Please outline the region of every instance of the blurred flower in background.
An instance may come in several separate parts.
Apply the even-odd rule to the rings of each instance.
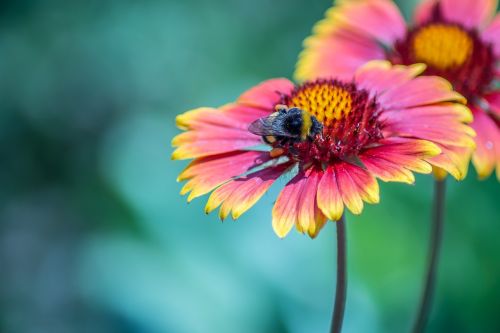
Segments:
[[[500,77],[498,65],[500,56],[500,15],[496,15],[498,0],[423,0],[416,6],[411,23],[407,25],[396,4],[391,0],[360,0],[358,1],[340,1],[326,12],[325,18],[314,25],[313,34],[304,41],[305,48],[301,54],[297,64],[296,77],[300,80],[306,80],[318,77],[350,77],[359,65],[374,59],[387,59],[393,63],[409,65],[417,63],[424,63],[428,66],[424,74],[441,76],[449,81],[457,91],[466,97],[474,116],[472,126],[477,132],[476,149],[472,155],[472,161],[480,178],[487,178],[495,169],[497,178],[500,182],[500,94],[498,83]],[[452,160],[464,153],[451,146],[446,144],[441,148],[447,151],[448,159]]]
[[[269,77],[290,76],[301,42],[331,3],[294,1],[154,1],[3,1],[0,5],[0,42],[2,53],[0,64],[0,168],[0,332],[326,332],[331,308],[333,265],[323,264],[334,261],[334,230],[325,229],[314,242],[295,234],[282,241],[273,235],[269,221],[273,190],[236,223],[229,221],[221,225],[216,216],[205,217],[202,202],[192,202],[188,209],[174,180],[184,166],[170,161],[170,138],[176,134],[174,115],[200,105],[218,105],[237,97],[241,91]],[[415,188],[394,184],[381,184],[381,205],[366,207],[363,216],[350,217],[350,291],[344,332],[399,332],[410,324],[424,257],[419,240],[424,238],[429,205],[430,177],[417,177]],[[447,211],[451,225],[445,239],[436,300],[441,311],[434,313],[429,332],[498,332],[500,328],[497,312],[500,296],[498,226],[498,184],[492,178],[479,185],[470,177],[458,187],[451,183]],[[405,1],[403,9],[408,14],[414,4]]]

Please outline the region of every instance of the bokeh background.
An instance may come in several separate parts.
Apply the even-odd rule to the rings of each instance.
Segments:
[[[335,276],[335,227],[329,223],[315,241],[293,231],[284,241],[277,238],[271,228],[271,206],[277,192],[275,188],[238,221],[219,222],[215,214],[207,216],[202,212],[206,198],[198,199],[188,205],[178,193],[181,187],[174,179],[187,162],[170,161],[170,140],[178,131],[174,125],[174,115],[198,106],[217,106],[234,100],[241,92],[263,80],[280,76],[291,77],[302,41],[330,5],[330,1],[273,0],[164,1],[100,0],[9,0],[0,4],[0,333],[48,332],[245,333],[326,332],[329,326]],[[368,206],[361,216],[348,215],[349,269],[349,291],[344,332],[408,332],[417,303],[427,249],[432,185],[431,177],[419,176],[415,186],[381,184],[381,205]],[[494,178],[479,182],[473,169],[464,183],[449,182],[446,229],[435,304],[428,332],[500,332],[500,185]],[[415,1],[398,1],[407,17]]]

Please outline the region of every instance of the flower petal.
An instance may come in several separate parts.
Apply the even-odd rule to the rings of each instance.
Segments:
[[[429,141],[413,139],[395,138],[389,138],[380,141],[380,146],[368,149],[360,154],[360,159],[369,172],[384,181],[390,181],[410,183],[414,183],[414,178],[413,173],[409,170],[422,173],[430,173],[433,169],[423,160],[438,155],[440,151],[439,147]]]
[[[207,108],[201,108],[189,111],[176,117],[178,127],[188,130],[176,136],[172,141],[172,145],[177,148],[172,155],[172,159],[186,159],[195,158],[223,153],[259,145],[262,141],[260,137],[253,134],[248,131],[248,127],[251,122],[261,117],[268,115],[269,113],[256,108],[237,104],[228,104],[219,109]]]
[[[190,201],[196,197],[203,195],[211,191],[218,186],[226,182],[232,178],[238,176],[270,160],[269,153],[265,152],[251,151],[235,151],[235,152],[200,158],[193,160],[178,177],[178,181],[189,180],[184,186],[181,191],[181,196],[190,192],[187,200]]]
[[[282,164],[277,166],[265,168],[240,178],[234,179],[217,188],[210,196],[205,208],[205,212],[208,213],[212,211],[222,204],[219,215],[223,221],[232,211],[232,218],[237,219],[257,202],[267,191],[277,178],[278,179],[286,170],[291,164]]]
[[[327,12],[327,16],[333,21],[343,23],[353,30],[357,30],[382,42],[390,45],[396,40],[402,38],[406,31],[406,24],[397,6],[390,0],[361,0],[359,1],[343,1],[332,10]]]
[[[338,221],[341,217],[343,213],[344,207],[341,194],[338,185],[337,178],[334,166],[328,166],[323,174],[321,179],[318,185],[317,202],[319,207],[325,216],[329,219],[333,221]]]
[[[305,179],[302,191],[298,204],[298,214],[297,229],[301,232],[307,232],[312,237],[316,236],[327,220],[324,214],[319,210],[316,197],[318,189],[318,184],[321,178],[323,171],[319,171],[312,168],[305,172]]]
[[[345,205],[355,214],[360,214],[363,207],[362,201],[369,203],[379,203],[379,189],[378,184],[375,178],[365,170],[352,164],[343,162],[335,165],[335,168],[338,179],[338,185]]]
[[[441,150],[441,154],[426,160],[433,165],[447,171],[454,177],[460,180],[466,176],[471,152],[475,145],[473,138],[476,134],[472,128],[462,123],[464,121],[470,121],[472,117],[470,110],[463,105],[450,103],[442,103],[440,104],[430,105],[401,110],[388,111],[383,113],[381,119],[384,123],[384,129],[394,135],[428,140],[435,143]],[[423,169],[418,166],[409,169],[417,172],[426,173],[430,172],[429,165],[424,162]]]
[[[215,139],[211,140],[205,139],[199,139],[192,143],[182,145],[173,152],[172,159],[176,160],[196,158],[225,153],[258,145],[262,141],[251,138],[245,139],[232,139],[229,137],[222,139]]]
[[[270,112],[274,112],[274,106],[280,102],[282,95],[290,93],[294,88],[294,84],[286,78],[278,78],[265,81],[242,94],[239,98],[237,102],[243,104],[260,108]]]
[[[472,162],[478,174],[479,178],[483,179],[489,176],[496,167],[497,169],[497,174],[500,167],[500,129],[490,117],[482,110],[476,107],[472,107],[472,111],[474,115],[474,120],[471,126],[477,131],[476,142],[476,149],[473,155]]]
[[[404,167],[409,170],[420,173],[427,174],[432,172],[432,166],[421,158],[417,156],[411,155],[403,154],[392,152],[392,149],[383,147],[379,147],[371,150],[366,153],[365,156],[370,156],[376,158],[380,158],[393,163]]]
[[[465,98],[461,95],[453,90],[452,85],[446,80],[442,78],[434,76],[421,76],[400,85],[395,85],[394,88],[388,90],[379,97],[379,102],[384,105],[386,109],[401,109],[411,107],[443,102],[459,102],[465,104],[466,102]]]
[[[356,71],[355,76],[355,80],[359,87],[360,88],[370,91],[370,96],[378,96],[395,87],[403,84],[413,79],[424,71],[426,67],[424,64],[416,64],[409,66],[391,65],[389,61],[374,60],[365,64]]]
[[[247,130],[249,123],[258,118],[263,117],[270,113],[261,109],[235,103],[231,103],[218,108],[219,109],[204,107],[188,111],[176,117],[176,123],[178,127],[185,130],[192,129],[212,128],[215,126],[233,128]]]
[[[326,218],[317,205],[316,197],[319,181],[321,177],[322,171],[311,168],[304,171],[302,169],[284,188],[280,193],[276,202],[273,208],[273,228],[277,235],[282,238],[286,236],[293,226],[295,224],[299,232],[306,232],[313,238],[317,235],[326,222]]]
[[[434,9],[434,7],[437,3],[439,1],[435,0],[424,0],[419,3],[416,7],[414,11],[414,19],[415,23],[420,25],[425,23],[432,17],[432,13]]]
[[[422,139],[444,144],[473,148],[475,144],[473,137],[475,136],[475,132],[471,127],[456,121],[452,121],[448,123],[444,122],[438,122],[438,118],[434,123],[430,117],[429,122],[410,120],[410,122],[398,121],[391,122],[387,121],[384,130],[391,133],[393,135]],[[403,113],[406,111],[402,111],[399,113]],[[424,116],[422,120],[426,120]]]
[[[436,144],[441,150],[441,154],[430,158],[426,160],[437,168],[434,168],[434,174],[439,179],[443,179],[448,172],[456,179],[461,180],[466,177],[468,171],[468,167],[473,149],[469,147],[461,147],[459,146]]]
[[[288,182],[280,193],[272,210],[272,225],[275,232],[280,238],[285,237],[289,232],[297,221],[299,212],[299,207],[298,203],[300,199],[303,189],[307,181],[305,175],[304,171],[300,171],[290,182]]]
[[[448,123],[448,124],[456,122],[468,123],[472,122],[473,118],[472,113],[468,107],[462,104],[454,103],[440,103],[436,104],[411,108],[403,110],[392,110],[383,112],[380,116],[380,121],[387,125],[390,124],[400,122],[408,122],[415,121],[423,123]]]
[[[478,28],[483,26],[488,23],[496,12],[497,4],[498,0],[441,0],[440,3],[443,17],[450,21],[459,23],[469,28]]]
[[[500,120],[500,91],[495,91],[484,96],[484,97],[488,103],[489,108],[487,109],[496,117]]]
[[[492,44],[493,49],[496,57],[500,57],[500,15],[496,15],[494,19],[491,24],[487,27],[481,35],[482,39]]]
[[[382,113],[380,119],[383,123],[384,132],[389,133],[390,136],[396,136],[417,138],[427,140],[444,145],[459,146],[473,148],[475,145],[473,138],[476,133],[472,128],[462,123],[472,121],[472,113],[466,106],[455,103],[441,103],[400,110],[386,111]]]
[[[376,176],[378,178],[385,182],[401,182],[411,184],[413,184],[415,180],[413,173],[407,169],[400,165],[386,160],[381,158],[369,156],[360,156],[361,160],[369,172]]]
[[[370,204],[374,204],[379,203],[380,199],[379,194],[379,187],[375,177],[367,172],[367,171],[357,166],[352,165],[346,163],[345,166],[350,175],[352,180],[355,182],[358,188],[358,192],[361,196],[362,200]]]
[[[327,218],[322,212],[317,205],[317,201],[316,203],[314,213],[315,214],[314,223],[309,224],[309,228],[307,231],[308,235],[312,238],[315,238],[319,233],[328,220]]]
[[[343,28],[339,28],[327,35],[321,34],[308,37],[304,42],[304,48],[299,57],[296,67],[295,77],[298,81],[309,80],[320,77],[327,78],[334,77],[340,79],[351,79],[353,74],[358,67],[370,60],[375,59],[381,59],[385,58],[383,50],[375,40],[351,30]]]
[[[235,121],[238,125],[238,128],[242,129],[247,130],[250,123],[259,118],[269,116],[270,112],[274,112],[274,109],[270,110],[264,109],[246,105],[241,103],[230,103],[218,108],[223,112],[230,117],[230,119],[234,126],[236,127]]]

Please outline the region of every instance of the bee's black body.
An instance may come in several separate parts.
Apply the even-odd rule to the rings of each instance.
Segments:
[[[277,142],[284,145],[287,142],[294,142],[303,141],[316,135],[322,133],[323,126],[316,118],[307,112],[297,108],[289,108],[280,105],[276,107],[277,111],[271,114],[270,116],[256,120],[249,127],[249,131],[257,135],[262,136],[264,141],[269,144],[273,144]]]

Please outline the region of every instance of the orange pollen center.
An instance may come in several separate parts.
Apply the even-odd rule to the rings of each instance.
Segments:
[[[308,112],[313,115],[326,127],[332,126],[334,122],[347,117],[352,110],[353,99],[351,94],[348,90],[332,81],[325,81],[320,83],[303,86],[293,94],[287,102],[288,107],[296,107]]]
[[[444,23],[435,23],[423,27],[416,32],[411,43],[412,48],[414,55],[415,61],[423,62],[436,68],[442,70],[446,70],[456,68],[464,64],[470,57],[472,53],[474,43],[469,34],[458,26]]]

